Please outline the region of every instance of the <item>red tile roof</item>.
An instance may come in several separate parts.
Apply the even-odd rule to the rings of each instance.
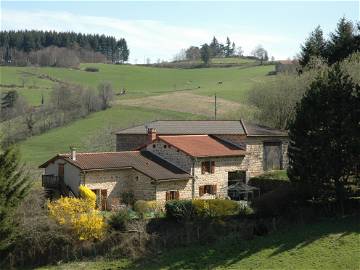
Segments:
[[[181,135],[177,136],[158,136],[159,139],[167,143],[189,155],[193,157],[211,157],[234,156],[242,156],[246,154],[246,151],[234,145],[225,142],[207,135]]]
[[[105,152],[83,153],[76,153],[76,160],[72,160],[69,154],[59,154],[40,166],[40,168],[45,168],[50,163],[60,158],[72,164],[82,170],[87,171],[92,170],[121,169],[132,168],[154,179],[160,180],[175,179],[188,179],[192,176],[179,168],[156,156],[146,151],[141,152],[137,151],[126,151],[122,152]]]

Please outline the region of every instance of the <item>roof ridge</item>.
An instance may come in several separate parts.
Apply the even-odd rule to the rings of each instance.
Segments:
[[[130,150],[126,151],[111,151],[95,152],[79,152],[75,153],[78,155],[87,154],[115,154],[124,153],[135,152],[139,152],[139,150]],[[62,156],[66,156],[72,154],[70,153],[60,153],[57,155]]]

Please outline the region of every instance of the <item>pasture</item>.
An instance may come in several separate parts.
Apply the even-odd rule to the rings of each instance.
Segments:
[[[108,110],[94,113],[87,117],[76,121],[63,127],[56,128],[39,136],[34,136],[19,144],[25,161],[29,162],[31,166],[37,165],[53,155],[60,152],[68,151],[69,145],[77,145],[80,151],[87,149],[82,148],[84,140],[96,132],[103,130],[107,127],[122,128],[157,119],[192,119],[196,118],[213,119],[214,115],[214,96],[216,92],[218,99],[218,118],[237,118],[253,114],[253,107],[246,105],[246,94],[257,81],[272,80],[271,76],[267,76],[268,72],[273,70],[273,66],[232,67],[224,68],[176,69],[126,65],[92,64],[81,64],[80,69],[74,69],[43,67],[0,67],[0,91],[16,90],[32,105],[40,105],[44,95],[45,104],[49,102],[50,93],[58,81],[73,83],[87,87],[96,88],[101,81],[110,81],[113,85],[115,93],[119,93],[124,87],[127,94],[120,96],[116,95],[116,99],[112,108]],[[85,67],[97,67],[100,72],[86,72]],[[247,63],[248,59],[239,59]],[[236,112],[242,111],[240,115]]]
[[[76,262],[52,267],[45,267],[40,269],[58,270],[73,269],[152,269],[174,270],[179,269],[276,269],[292,269],[296,270],[319,269],[342,269],[357,270],[360,264],[359,249],[360,230],[358,224],[358,217],[350,217],[342,219],[332,219],[310,224],[296,225],[267,236],[257,237],[252,240],[246,240],[237,241],[233,238],[225,239],[211,245],[198,245],[171,250],[160,255],[138,261],[132,261],[127,259],[113,260],[100,259],[93,261]]]

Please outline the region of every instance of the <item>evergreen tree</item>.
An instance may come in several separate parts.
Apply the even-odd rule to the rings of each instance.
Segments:
[[[326,42],[323,36],[323,32],[320,27],[321,26],[319,26],[315,28],[315,29],[310,35],[303,45],[301,47],[299,62],[302,67],[306,66],[309,62],[312,57],[319,57],[321,58],[326,57]]]
[[[30,179],[20,164],[19,152],[16,148],[11,147],[0,153],[0,254],[11,244],[11,240],[16,232],[16,224],[12,218],[15,210],[23,198],[25,197],[29,190],[31,185]]]
[[[355,30],[354,26],[351,21],[347,21],[343,16],[340,20],[337,26],[335,33],[331,34],[330,37],[327,48],[328,59],[329,65],[339,61],[343,60],[353,52],[360,50],[360,48],[356,41]]]
[[[290,125],[289,166],[288,173],[291,180],[301,188],[301,192],[317,199],[329,199],[334,195],[342,207],[347,194],[346,189],[350,175],[356,174],[356,168],[360,163],[360,85],[353,82],[348,75],[344,75],[337,63],[334,68],[315,80],[297,106],[295,119]]]
[[[225,49],[224,47],[225,53],[225,57],[230,57],[231,55],[231,42],[229,38],[230,37],[227,37],[226,42]]]
[[[205,65],[208,65],[209,62],[211,57],[211,50],[209,45],[205,43],[205,44],[202,45],[200,51],[201,60],[203,61]]]
[[[214,57],[219,56],[220,52],[220,45],[215,36],[214,36],[212,40],[212,41],[209,46],[211,53],[211,57]]]

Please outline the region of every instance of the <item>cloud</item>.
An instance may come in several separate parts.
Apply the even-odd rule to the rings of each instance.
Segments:
[[[130,51],[130,61],[141,63],[148,57],[154,61],[158,59],[169,60],[183,48],[186,48],[192,45],[200,45],[210,40],[215,35],[219,40],[224,41],[228,35],[237,44],[241,45],[245,52],[249,54],[254,47],[259,44],[263,44],[269,52],[277,58],[285,58],[292,55],[286,55],[290,50],[284,50],[284,44],[288,44],[292,41],[288,37],[271,35],[263,33],[254,33],[254,30],[245,28],[235,29],[230,26],[223,25],[218,26],[214,29],[204,27],[172,25],[161,21],[151,20],[128,20],[106,17],[81,15],[69,12],[58,11],[58,12],[39,10],[34,12],[3,9],[1,19],[1,30],[22,30],[26,29],[66,31],[72,31],[86,33],[97,33],[115,36],[117,38],[123,37],[127,40]]]

